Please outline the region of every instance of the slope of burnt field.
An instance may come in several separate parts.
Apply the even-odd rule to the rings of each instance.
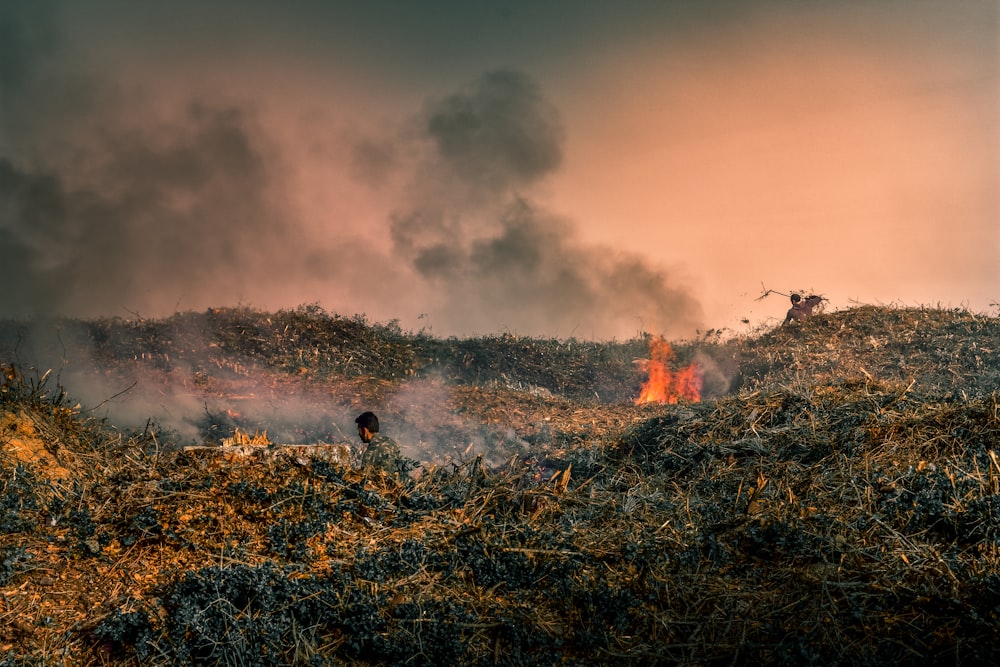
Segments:
[[[309,305],[292,310],[269,313],[248,309],[214,309],[204,313],[184,313],[165,320],[61,320],[29,322],[0,322],[0,359],[31,364],[42,355],[38,347],[56,348],[64,356],[86,361],[106,370],[138,365],[165,370],[183,369],[221,377],[245,375],[248,370],[267,370],[320,382],[350,378],[372,378],[383,381],[432,376],[463,384],[511,383],[541,387],[572,399],[621,399],[638,386],[632,360],[645,356],[647,343],[641,339],[618,343],[526,338],[511,334],[464,339],[444,339],[404,332],[394,325],[369,323],[361,316],[346,318]]]
[[[706,378],[702,402],[633,406],[649,339],[607,343],[526,339],[512,335],[441,340],[306,308],[277,313],[225,309],[155,321],[5,323],[0,329],[0,358],[8,364],[0,388],[0,655],[1,664],[630,664],[995,664],[1000,657],[1000,419],[997,387],[1000,364],[1000,320],[960,311],[863,307],[725,342],[714,336],[674,344],[678,363],[698,363]],[[370,406],[386,417],[394,436],[427,454],[421,477],[387,478],[307,450],[266,444],[228,449],[185,449],[153,426],[128,430],[79,405],[65,368],[85,366],[109,378],[142,375],[181,385],[200,400],[264,396],[281,412],[283,395],[323,397],[335,421]],[[202,429],[205,443],[273,422],[273,416],[241,414]],[[318,442],[349,443],[335,427],[326,432],[304,422],[290,432]],[[36,352],[55,348],[60,366],[47,376]]]
[[[837,378],[870,379],[911,383],[922,393],[938,396],[952,393],[982,396],[1000,387],[1000,326],[996,317],[987,317],[960,310],[946,310],[927,308],[892,308],[866,306],[836,313],[818,315],[808,321],[808,326],[784,326],[744,340],[739,343],[740,369],[744,387],[773,385],[803,380],[812,383],[829,381]]]
[[[165,320],[54,320],[27,322],[0,321],[0,361],[37,366],[41,358],[58,365],[71,359],[92,364],[105,372],[133,365],[222,377],[237,376],[264,369],[319,381],[352,378],[398,379],[433,376],[466,386],[497,383],[540,388],[573,400],[616,402],[633,398],[640,381],[633,362],[647,355],[649,337],[609,342],[528,338],[510,334],[462,339],[440,339],[421,333],[404,332],[393,324],[368,323],[362,316],[346,317],[327,313],[312,305],[270,314],[246,308],[179,314]],[[705,369],[706,396],[712,399],[748,384],[775,384],[800,376],[808,378],[867,375],[892,380],[917,380],[929,390],[991,391],[1000,375],[997,319],[957,309],[864,307],[816,316],[805,326],[782,326],[753,335],[720,341],[723,332],[713,331],[699,339],[673,343],[679,364],[697,360]]]

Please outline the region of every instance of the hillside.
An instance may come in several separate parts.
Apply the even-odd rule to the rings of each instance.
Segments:
[[[501,335],[449,340],[306,307],[276,313],[224,308],[159,320],[0,322],[0,360],[6,368],[0,394],[0,660],[5,664],[421,664],[686,663],[994,664],[1000,656],[1000,460],[1000,319],[963,311],[865,306],[730,340],[715,332],[696,340],[672,342],[673,368],[699,368],[701,401],[634,405],[649,368],[651,337],[604,343]],[[357,469],[335,452],[354,445],[353,415],[374,409],[408,455],[424,464],[419,477],[390,478]]]

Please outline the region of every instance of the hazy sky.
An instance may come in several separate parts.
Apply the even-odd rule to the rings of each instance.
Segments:
[[[254,1],[0,0],[0,316],[166,316],[178,311],[242,305],[272,310],[316,303],[328,310],[453,336],[501,332],[586,338],[627,338],[643,330],[675,337],[784,317],[785,297],[755,300],[765,288],[822,292],[833,310],[861,303],[961,306],[995,314],[1000,295],[1000,10],[995,0],[664,1]]]

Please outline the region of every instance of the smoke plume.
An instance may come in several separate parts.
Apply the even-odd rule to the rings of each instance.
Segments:
[[[499,70],[485,74],[465,90],[429,104],[422,119],[425,149],[416,169],[409,204],[394,213],[390,230],[395,254],[433,288],[432,316],[448,330],[459,328],[481,332],[504,328],[527,334],[588,335],[608,336],[623,332],[622,322],[633,328],[633,333],[644,326],[676,335],[691,333],[701,322],[701,308],[689,293],[664,270],[636,256],[620,253],[611,248],[587,245],[578,238],[574,225],[531,199],[531,191],[561,165],[564,135],[557,111],[546,101],[536,83],[522,72]]]
[[[316,302],[343,314],[363,313],[412,325],[425,313],[437,334],[463,335],[506,330],[528,335],[615,337],[646,329],[685,335],[700,325],[701,308],[673,276],[639,258],[581,242],[573,223],[539,204],[538,190],[561,166],[566,138],[559,114],[533,79],[518,70],[493,70],[452,94],[430,100],[406,127],[355,141],[348,151],[312,152],[267,109],[269,99],[193,87],[168,94],[155,88],[156,81],[119,83],[75,62],[71,44],[60,36],[58,4],[13,4],[0,11],[3,108],[0,159],[0,312],[9,317],[138,315],[157,318],[180,311],[243,304],[275,309]],[[389,212],[387,218],[362,220],[307,215],[295,203],[309,197],[297,175],[314,169],[317,173],[348,174]],[[360,238],[387,240],[358,252]],[[323,161],[347,163],[339,172]]]

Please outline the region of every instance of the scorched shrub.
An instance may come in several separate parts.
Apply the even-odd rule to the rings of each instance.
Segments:
[[[24,567],[31,558],[31,555],[25,550],[23,546],[12,546],[0,550],[0,585],[6,585],[19,573],[25,569]]]
[[[149,615],[143,610],[127,612],[117,610],[102,620],[92,634],[96,640],[109,643],[116,653],[125,653],[131,649],[140,660],[145,660],[152,656],[154,632]]]
[[[326,643],[334,635],[342,641],[340,651],[345,658],[379,660],[398,651],[385,643],[386,624],[380,609],[385,603],[383,597],[356,586],[352,578],[338,570],[324,577],[310,576],[293,569],[266,564],[258,567],[241,566],[228,568],[212,567],[186,574],[168,593],[164,601],[166,616],[164,632],[168,642],[158,647],[176,664],[234,664],[262,666],[291,664],[300,642]]]
[[[35,513],[41,505],[38,493],[38,487],[48,482],[36,480],[32,472],[25,468],[22,464],[18,464],[15,469],[3,469],[3,484],[0,490],[0,533],[17,533],[31,530],[37,523]]]

